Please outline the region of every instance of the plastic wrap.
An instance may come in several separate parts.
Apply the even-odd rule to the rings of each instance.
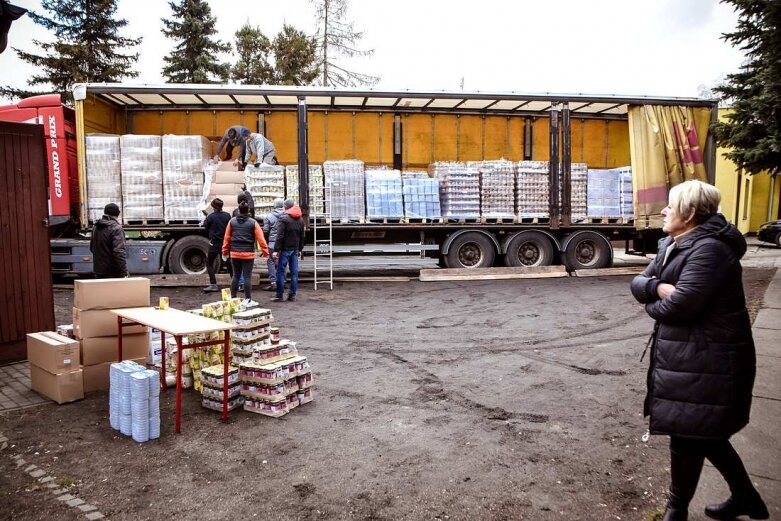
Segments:
[[[587,165],[583,163],[571,163],[571,198],[570,202],[571,218],[573,222],[584,220],[587,216],[587,197],[588,169]],[[562,182],[559,187],[563,187]],[[559,201],[563,201],[562,196]]]
[[[442,216],[451,219],[475,219],[480,217],[480,177],[478,169],[473,167],[467,167],[463,162],[435,162],[430,167],[431,176],[439,179],[440,200]]]
[[[429,177],[427,172],[404,172],[402,179],[403,188],[404,210],[406,218],[411,219],[439,219],[441,215],[439,196],[439,179]]]
[[[342,161],[326,161],[323,166],[325,182],[330,188],[330,214],[332,219],[362,220],[366,213],[364,194],[364,162],[357,160],[346,160]]]
[[[321,165],[309,165],[309,201],[310,215],[314,216],[318,214],[323,215],[325,212],[323,169]],[[299,190],[300,178],[297,165],[289,165],[285,167],[286,183],[286,198],[290,198],[299,203]]]
[[[607,217],[620,217],[620,199],[619,176],[618,172],[613,170],[589,169],[588,174],[587,197],[587,209],[588,217],[598,218]]]
[[[255,209],[255,215],[259,216],[264,216],[274,210],[273,202],[277,198],[285,198],[285,167],[278,165],[271,165],[262,163],[257,167],[248,163],[245,172],[245,181],[247,188],[253,197]]]
[[[202,200],[204,189],[204,168],[209,162],[211,155],[211,142],[203,136],[189,135],[185,136],[165,135],[162,138],[162,162],[165,218],[166,222],[173,221],[199,221],[202,217],[199,206]]]
[[[380,170],[373,169],[365,171],[366,207],[367,218],[388,218],[399,219],[404,216],[404,210],[402,194],[402,183],[400,171],[384,169]]]
[[[127,134],[120,137],[120,157],[123,204],[123,219],[126,224],[130,221],[147,220],[163,220],[163,185],[161,149],[161,136],[151,135],[133,135]]]
[[[109,135],[91,134],[86,136],[85,144],[88,214],[88,220],[92,222],[101,218],[106,205],[110,203],[118,204],[122,213],[121,169],[120,164],[120,137],[116,135]]]
[[[619,175],[620,209],[619,217],[626,219],[634,219],[634,214],[633,187],[632,180],[632,171],[631,166],[615,168]]]
[[[516,188],[516,203],[517,213],[520,218],[549,218],[549,163],[545,161],[521,161],[517,163]]]
[[[469,162],[466,166],[477,168],[480,173],[480,194],[481,216],[488,218],[514,219],[515,214],[515,189],[516,185],[515,174],[515,163],[504,160],[495,160],[493,161]]]

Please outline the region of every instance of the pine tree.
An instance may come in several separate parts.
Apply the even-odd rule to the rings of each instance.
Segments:
[[[311,85],[319,76],[319,70],[317,54],[317,45],[315,39],[289,25],[285,24],[280,32],[274,39],[273,46],[276,67],[275,76],[275,84],[286,85]]]
[[[122,54],[120,50],[136,46],[141,42],[141,38],[134,39],[120,36],[118,31],[127,25],[126,19],[116,19],[117,0],[42,0],[41,5],[46,14],[28,12],[33,21],[51,31],[55,37],[55,41],[50,43],[32,40],[42,50],[41,55],[13,48],[21,59],[37,67],[40,72],[32,76],[28,81],[29,87],[51,85],[54,91],[60,93],[66,101],[71,99],[70,87],[75,83],[90,82],[115,82],[127,77],[136,77],[138,73],[131,69],[138,58],[138,54]],[[7,96],[20,97],[51,92],[50,88],[41,92],[2,86],[1,92]]]
[[[173,13],[173,19],[161,19],[164,25],[163,34],[177,42],[173,51],[163,59],[168,64],[161,69],[168,82],[179,83],[215,83],[227,81],[230,74],[230,64],[218,62],[218,53],[228,53],[231,46],[213,38],[216,33],[216,18],[211,15],[211,8],[205,0],[181,0],[178,2],[168,1]]]
[[[374,50],[359,50],[356,46],[357,42],[363,37],[363,32],[356,31],[352,22],[346,22],[347,0],[312,0],[315,6],[318,26],[317,37],[320,54],[320,65],[322,69],[322,80],[323,86],[341,86],[374,85],[379,81],[379,77],[351,71],[337,65],[335,58],[341,56],[348,58],[373,55]]]
[[[735,32],[724,34],[722,38],[746,52],[747,59],[737,73],[727,75],[726,82],[714,89],[732,108],[725,121],[713,125],[717,144],[730,149],[724,154],[740,168],[752,175],[766,170],[774,174],[781,172],[781,3],[777,0],[721,0],[735,7],[739,14],[738,24]]]
[[[235,51],[238,56],[238,60],[231,68],[231,80],[241,84],[269,84],[273,82],[274,71],[269,61],[272,45],[270,41],[262,32],[259,27],[251,27],[248,22],[235,33]]]

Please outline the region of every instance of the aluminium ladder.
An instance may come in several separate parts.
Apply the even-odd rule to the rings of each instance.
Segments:
[[[333,233],[331,213],[331,186],[326,183],[321,194],[316,191],[310,202],[310,206],[313,210],[311,215],[313,220],[313,256],[314,290],[318,290],[318,285],[328,285],[330,290],[333,290]],[[328,277],[319,277],[321,269]]]

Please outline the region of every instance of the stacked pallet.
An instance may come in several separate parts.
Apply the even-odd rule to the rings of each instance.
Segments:
[[[135,135],[127,134],[120,137],[120,161],[123,207],[123,219],[126,224],[132,221],[162,221],[164,217],[163,206],[163,181],[161,151],[161,135]]]
[[[330,216],[336,220],[363,220],[366,214],[364,191],[365,180],[364,175],[364,162],[357,160],[346,160],[342,161],[326,161],[323,166],[325,183],[330,190]]]
[[[480,215],[480,177],[479,172],[476,168],[468,167],[462,162],[435,162],[430,167],[431,175],[439,180],[440,200],[442,216],[448,219],[478,219]]]
[[[211,155],[211,142],[203,136],[187,135],[188,136],[164,135],[162,139],[162,154],[163,192],[165,204],[164,212],[166,222],[177,221],[188,221],[195,222],[199,221],[201,216],[199,206],[203,203],[204,193],[204,168],[209,162]]]
[[[105,206],[110,203],[116,203],[122,209],[121,176],[120,161],[120,137],[116,135],[107,135],[91,134],[86,136],[86,165],[88,216],[89,221],[96,221],[102,217]]]
[[[571,163],[571,197],[570,201],[571,207],[571,218],[573,222],[585,220],[587,216],[587,197],[588,175],[588,168],[586,164],[582,163]],[[560,196],[560,201],[564,199]],[[560,187],[563,185],[560,182]]]
[[[466,165],[477,168],[480,174],[480,194],[481,216],[485,218],[500,219],[513,219],[515,215],[515,164],[505,160],[470,162]]]
[[[621,218],[629,220],[634,218],[633,184],[632,183],[632,171],[631,166],[615,168],[614,170],[618,172],[619,180],[619,191],[620,195],[619,200],[620,205],[619,212]]]
[[[519,161],[517,167],[516,204],[518,218],[549,218],[549,163],[545,161]]]
[[[365,174],[366,198],[366,213],[368,219],[401,219],[404,215],[401,173],[397,170],[375,169],[366,169]]]
[[[404,204],[404,214],[407,219],[439,219],[441,216],[439,197],[439,179],[429,177],[428,172],[419,172],[405,171],[402,175],[403,196]]]
[[[277,165],[271,165],[262,163],[257,167],[248,163],[245,172],[245,180],[247,189],[253,197],[256,216],[263,216],[274,210],[274,199],[285,197],[285,167]]]
[[[325,214],[324,178],[323,175],[323,169],[321,165],[309,165],[309,201],[310,215],[314,216]],[[286,197],[299,202],[299,190],[300,178],[297,165],[289,165],[285,167],[286,185]]]

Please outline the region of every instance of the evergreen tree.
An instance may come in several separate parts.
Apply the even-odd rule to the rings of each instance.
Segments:
[[[319,76],[319,70],[317,52],[317,45],[315,39],[289,25],[285,24],[280,32],[274,39],[273,46],[276,67],[274,84],[285,85],[311,85]]]
[[[182,0],[178,2],[168,1],[173,13],[173,19],[161,19],[164,25],[163,34],[177,42],[174,50],[163,59],[167,65],[163,67],[162,72],[168,82],[179,83],[215,83],[227,81],[230,74],[230,64],[218,62],[217,54],[230,52],[230,45],[213,38],[216,33],[216,18],[211,15],[211,8],[205,0]]]
[[[739,14],[738,24],[735,32],[724,34],[722,38],[746,52],[747,59],[737,73],[727,75],[726,82],[714,89],[733,108],[726,120],[714,125],[715,136],[718,144],[730,149],[725,155],[740,168],[751,174],[769,170],[773,175],[781,172],[781,3],[777,0],[721,0],[735,7]]]
[[[32,40],[42,50],[40,54],[13,49],[21,59],[35,66],[40,72],[29,77],[28,86],[51,85],[52,89],[38,91],[7,87],[0,89],[5,96],[22,97],[54,91],[60,93],[66,101],[71,99],[70,87],[75,83],[90,82],[115,82],[127,77],[135,77],[139,74],[131,68],[138,59],[138,54],[124,54],[118,51],[138,45],[142,38],[133,39],[120,36],[118,31],[127,25],[126,19],[115,19],[117,0],[42,0],[41,5],[45,14],[28,12],[33,21],[51,31],[55,37],[55,41],[50,43]]]
[[[269,84],[273,82],[274,71],[269,62],[269,57],[272,45],[268,38],[263,34],[259,27],[251,27],[248,22],[235,33],[235,50],[238,56],[238,60],[231,68],[231,80],[241,84]]]
[[[322,80],[323,86],[341,86],[374,85],[379,81],[379,77],[364,74],[348,70],[338,65],[335,60],[339,56],[350,58],[358,56],[371,56],[375,50],[359,50],[356,44],[363,36],[363,32],[356,31],[352,22],[346,22],[347,0],[312,0],[315,6],[318,27],[317,36],[322,72]]]

